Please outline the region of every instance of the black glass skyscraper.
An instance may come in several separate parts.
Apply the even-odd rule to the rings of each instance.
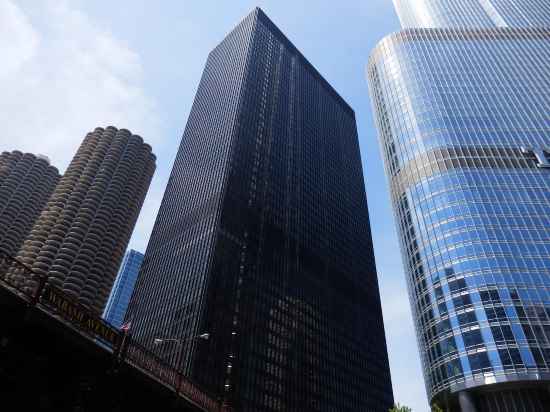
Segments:
[[[213,50],[209,56],[145,256],[126,319],[132,319],[133,337],[175,363],[181,358],[181,367],[194,379],[217,393],[225,393],[241,411],[386,411],[393,403],[382,317],[354,112],[261,10],[255,9]],[[151,346],[155,338],[178,339],[173,343]],[[193,338],[204,332],[211,333],[208,341]]]

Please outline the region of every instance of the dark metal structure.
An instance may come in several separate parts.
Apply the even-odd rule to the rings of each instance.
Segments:
[[[103,320],[93,311],[87,308],[57,287],[47,283],[48,278],[33,272],[29,268],[0,249],[0,267],[22,276],[32,276],[36,281],[36,287],[31,289],[0,279],[0,317],[2,325],[0,332],[0,383],[3,407],[21,410],[62,411],[133,411],[144,408],[169,411],[218,412],[223,410],[218,398],[206,392],[165,362],[133,340],[130,332],[121,332]]]
[[[181,367],[190,377],[214,392],[224,391],[226,401],[239,411],[387,411],[393,402],[382,317],[354,112],[349,106],[259,8],[254,10],[210,53],[161,206],[127,314],[135,328],[135,338],[150,349],[156,336],[181,339],[209,331],[209,342],[190,341],[184,345]],[[179,358],[177,345],[154,348],[173,363]]]

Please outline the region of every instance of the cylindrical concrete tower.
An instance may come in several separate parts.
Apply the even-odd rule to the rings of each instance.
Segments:
[[[45,157],[17,151],[11,152],[1,152],[0,157],[0,250],[11,256],[16,254],[53,191],[60,177],[57,168],[53,167]]]
[[[155,158],[150,146],[144,143],[141,137],[132,134],[127,130],[109,127],[96,129],[87,135],[16,257],[33,268],[35,272],[48,276],[48,283],[57,286],[86,306],[100,313],[104,306],[148,189],[155,167]],[[35,281],[13,273],[11,280],[32,288]]]

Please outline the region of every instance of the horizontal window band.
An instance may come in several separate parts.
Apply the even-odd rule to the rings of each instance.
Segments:
[[[531,152],[526,153],[520,148],[484,147],[476,146],[458,147],[440,147],[421,154],[409,161],[403,166],[392,173],[392,184],[396,193],[403,193],[408,189],[426,178],[442,173],[458,169],[530,169],[544,171],[539,166],[535,155]]]

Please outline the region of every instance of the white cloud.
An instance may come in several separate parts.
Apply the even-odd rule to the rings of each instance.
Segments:
[[[145,92],[143,82],[143,66],[139,56],[111,33],[94,22],[84,13],[65,1],[47,2],[30,2],[24,7],[10,0],[3,0],[0,4],[0,49],[3,55],[0,71],[0,121],[3,128],[0,138],[0,150],[18,150],[47,154],[63,172],[85,134],[96,127],[111,125],[130,129],[134,133],[142,135],[154,148],[160,134],[160,123],[154,101]]]
[[[7,1],[0,3],[0,50],[2,50],[2,58],[3,62],[0,66],[0,78],[6,77],[11,74],[16,72],[23,64],[34,56],[39,43],[37,34],[24,14],[12,2]]]

